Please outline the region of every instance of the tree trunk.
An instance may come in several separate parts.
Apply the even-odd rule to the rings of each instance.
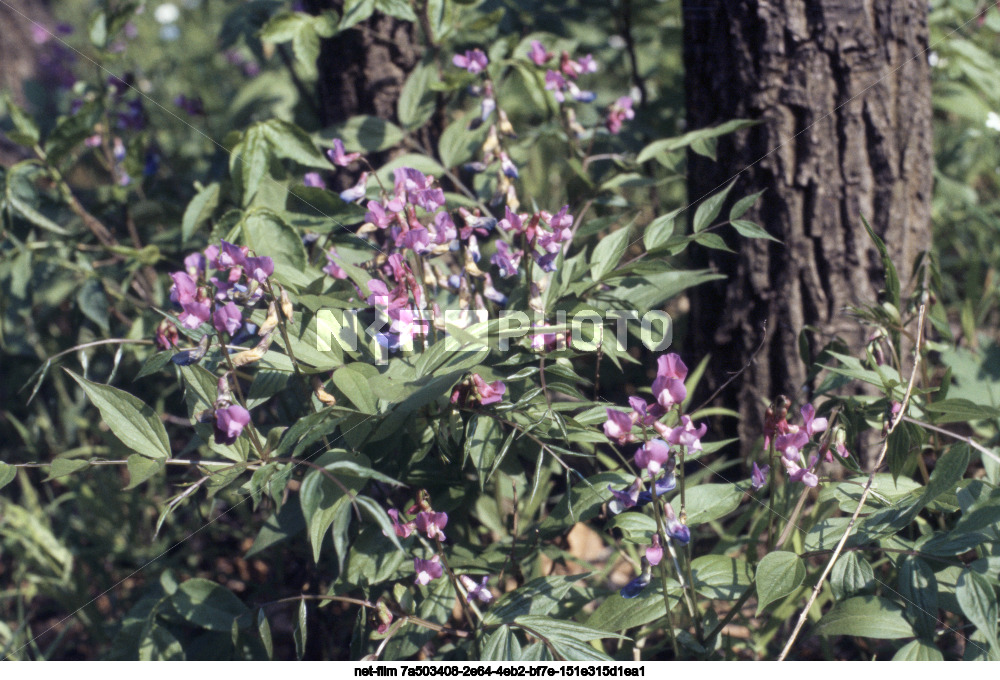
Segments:
[[[321,122],[324,126],[341,122],[354,115],[365,114],[396,122],[396,104],[406,78],[420,60],[422,51],[415,24],[377,13],[351,30],[340,33],[330,40],[324,40],[318,64],[319,74],[318,90]],[[333,8],[342,15],[343,0],[310,0],[309,9],[314,13]]]
[[[856,351],[864,344],[864,331],[845,311],[846,306],[874,303],[883,277],[879,258],[860,221],[863,214],[886,243],[904,282],[917,254],[929,247],[932,179],[931,113],[926,0],[684,0],[684,54],[688,129],[697,129],[740,117],[760,120],[761,124],[722,139],[718,148],[719,162],[689,154],[689,198],[699,200],[739,174],[733,197],[767,189],[755,208],[747,216],[783,242],[739,239],[735,255],[716,250],[704,255],[704,264],[728,275],[728,279],[696,290],[692,302],[692,345],[712,351],[711,382],[718,386],[750,360],[767,326],[766,340],[749,369],[727,391],[729,403],[741,413],[740,435],[745,454],[760,434],[764,408],[780,393],[802,402],[807,367],[799,360],[798,336],[808,326],[817,329],[810,337],[813,354],[836,335]]]

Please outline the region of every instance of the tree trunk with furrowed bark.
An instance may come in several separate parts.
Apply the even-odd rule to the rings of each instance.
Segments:
[[[883,280],[881,263],[859,217],[863,214],[887,244],[904,284],[918,253],[929,248],[932,177],[931,111],[926,0],[684,0],[684,53],[688,129],[696,129],[738,118],[758,119],[762,124],[721,139],[716,162],[691,153],[689,160],[689,198],[702,199],[739,174],[733,198],[767,189],[748,217],[783,242],[729,239],[737,254],[701,250],[704,264],[728,275],[728,279],[696,289],[692,302],[692,346],[712,352],[710,386],[720,385],[751,358],[767,326],[766,340],[749,369],[726,392],[729,405],[739,409],[744,453],[760,433],[764,409],[778,393],[802,402],[807,367],[799,358],[798,335],[809,326],[813,353],[838,335],[855,351],[864,345],[864,330],[846,314],[845,307],[874,303]]]

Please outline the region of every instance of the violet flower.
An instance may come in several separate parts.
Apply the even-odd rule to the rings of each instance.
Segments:
[[[361,152],[346,153],[343,141],[336,137],[333,141],[333,147],[327,150],[326,154],[333,164],[340,167],[346,167],[361,157]]]
[[[304,186],[308,187],[326,189],[326,185],[320,173],[316,172],[308,172],[303,177],[303,182]]]
[[[607,488],[612,494],[613,498],[608,504],[608,510],[613,514],[619,514],[629,508],[636,506],[638,498],[640,495],[639,490],[641,483],[638,478],[624,491],[615,490],[609,484]]]
[[[214,440],[216,444],[232,445],[237,440],[244,428],[250,421],[250,414],[244,407],[236,404],[224,408],[216,409],[215,414]]]
[[[642,561],[642,569],[640,574],[619,591],[622,597],[626,599],[631,599],[636,597],[648,586],[652,579],[651,566],[647,559],[643,556]]]
[[[502,381],[498,380],[487,384],[479,374],[473,374],[472,378],[476,393],[481,404],[486,405],[501,401],[506,390],[506,386]]]
[[[672,353],[658,358],[658,367],[657,376],[652,385],[652,391],[658,403],[665,409],[669,409],[675,404],[682,402],[687,395],[684,383],[688,370],[686,366],[677,354]]]
[[[242,324],[242,316],[239,308],[231,301],[224,305],[220,305],[216,307],[212,317],[213,325],[217,331],[227,333],[232,336],[238,330]]]
[[[611,408],[606,408],[607,419],[603,426],[604,433],[610,439],[616,442],[620,445],[635,441],[635,437],[632,433],[633,423],[633,418],[626,414]]]
[[[476,599],[485,604],[488,604],[493,601],[494,596],[487,587],[489,576],[483,576],[479,583],[469,576],[463,574],[458,577],[467,591],[469,600]]]
[[[641,447],[635,454],[634,459],[637,466],[641,468],[645,468],[651,476],[655,476],[658,472],[666,466],[671,456],[670,447],[667,443],[659,439],[652,439]]]
[[[535,40],[531,42],[531,47],[529,53],[529,58],[538,66],[542,66],[552,58],[553,54],[547,51],[540,41]]]
[[[418,558],[414,558],[414,568],[416,572],[415,583],[419,585],[426,585],[432,580],[439,578],[443,573],[443,567],[440,563],[440,556],[435,554],[430,560],[425,560]]]
[[[352,203],[365,197],[367,189],[368,172],[364,171],[361,175],[357,183],[353,186],[339,193],[339,197],[346,203]]]
[[[457,67],[466,69],[469,73],[474,75],[484,71],[488,63],[488,59],[485,53],[481,50],[477,48],[470,51],[467,51],[463,54],[457,54],[452,57],[453,64]]]
[[[755,461],[752,467],[751,482],[751,486],[754,491],[758,491],[767,484],[770,468],[767,464],[762,468],[759,467]]]

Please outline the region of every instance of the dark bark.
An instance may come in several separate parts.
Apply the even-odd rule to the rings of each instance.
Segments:
[[[928,41],[926,0],[684,0],[684,52],[688,128],[697,129],[740,117],[761,120],[762,124],[723,139],[718,148],[719,163],[691,154],[688,196],[698,200],[740,174],[733,196],[768,190],[748,216],[784,243],[738,240],[735,255],[714,251],[703,255],[705,264],[729,275],[727,280],[696,290],[692,302],[692,345],[713,352],[711,372],[716,386],[747,362],[760,341],[765,320],[768,338],[750,368],[728,391],[728,402],[741,413],[740,435],[745,452],[760,432],[764,409],[781,392],[800,402],[807,367],[798,359],[798,336],[807,325],[819,329],[811,336],[813,352],[837,335],[856,350],[862,347],[864,330],[844,312],[847,306],[874,303],[883,277],[880,262],[859,218],[863,214],[886,242],[902,276],[906,277],[918,253],[929,247],[932,176],[930,81],[925,51]]]
[[[323,43],[318,65],[320,76],[317,84],[321,122],[324,126],[341,122],[354,115],[365,114],[396,122],[396,103],[406,78],[420,60],[422,51],[415,25],[376,12],[371,18]],[[332,8],[342,13],[343,0],[310,0],[309,11],[317,12]]]

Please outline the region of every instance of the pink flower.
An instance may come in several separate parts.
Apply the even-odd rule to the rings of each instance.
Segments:
[[[634,457],[634,461],[638,467],[646,469],[651,476],[655,476],[662,469],[666,466],[671,457],[670,450],[670,446],[665,442],[659,439],[652,439],[637,451]]]
[[[234,303],[230,301],[224,306],[220,305],[216,307],[212,317],[214,328],[220,332],[225,332],[232,335],[239,329],[242,324],[242,316],[240,310]]]
[[[466,69],[471,74],[477,74],[483,71],[488,64],[488,57],[479,49],[475,49],[470,51],[467,51],[463,54],[457,54],[453,56],[453,64],[457,67]]]
[[[196,281],[191,275],[185,272],[175,272],[170,275],[174,282],[170,290],[170,299],[175,302],[182,305],[194,300],[198,290]]]
[[[671,353],[658,359],[658,367],[657,376],[652,386],[652,391],[658,402],[664,409],[670,409],[674,404],[682,402],[687,395],[684,383],[688,370],[678,354]]]
[[[811,436],[826,430],[828,426],[828,420],[825,418],[815,418],[815,409],[812,405],[807,403],[801,407],[800,412],[802,416],[806,433]]]
[[[563,93],[567,86],[567,81],[562,75],[551,69],[546,72],[545,79],[545,89],[553,91],[556,101],[561,103],[565,100]]]
[[[245,426],[250,422],[250,415],[248,411],[237,403],[224,408],[216,409],[215,416],[214,440],[216,444],[223,444],[232,445],[240,435]]]
[[[430,581],[440,577],[443,573],[443,568],[441,564],[439,555],[435,555],[429,560],[425,560],[418,558],[414,558],[414,568],[416,572],[415,583],[419,585],[427,585]]]
[[[479,599],[481,603],[488,604],[495,598],[487,587],[489,576],[483,576],[479,583],[470,577],[463,574],[458,577],[468,592],[468,600]]]
[[[386,512],[390,517],[392,519],[394,532],[398,538],[408,538],[416,528],[416,524],[412,520],[404,523],[399,521],[399,512],[395,509],[390,509]]]
[[[792,461],[798,458],[802,450],[809,441],[809,436],[805,431],[794,426],[791,427],[795,427],[794,431],[779,435],[775,439],[775,449],[780,452],[785,459]]]
[[[677,446],[686,446],[689,450],[698,451],[702,450],[700,439],[707,430],[707,425],[703,423],[699,428],[695,428],[689,416],[684,415],[681,419],[681,424],[671,429],[665,437],[670,444]]]
[[[813,456],[810,461],[810,466],[807,468],[802,468],[798,462],[790,460],[783,456],[781,460],[791,481],[796,482],[801,482],[809,487],[816,487],[818,483],[818,477],[812,472],[818,460],[817,456]]]
[[[531,48],[529,52],[529,57],[538,67],[543,65],[552,58],[553,54],[547,51],[540,41],[534,40],[531,44]]]
[[[473,374],[472,377],[476,393],[482,405],[486,405],[501,401],[506,389],[505,384],[498,380],[491,383],[487,383],[477,374]]]
[[[209,320],[211,314],[211,310],[206,300],[200,298],[182,304],[182,311],[178,316],[182,326],[192,330],[197,328],[203,323]]]
[[[661,546],[659,534],[653,534],[652,543],[645,551],[646,558],[651,565],[655,566],[659,564],[663,556],[663,547]]]
[[[264,256],[258,257],[248,257],[246,260],[246,268],[248,277],[260,283],[265,283],[268,278],[274,271],[274,264],[272,258]]]
[[[632,120],[635,116],[632,99],[626,96],[618,99],[609,109],[606,121],[606,124],[611,134],[618,134],[625,120]]]
[[[629,415],[611,408],[606,409],[608,418],[604,424],[603,429],[606,436],[620,445],[635,441],[634,435],[632,435],[633,419]]]
[[[327,150],[327,156],[336,166],[345,167],[349,165],[361,157],[361,152],[346,153],[342,140],[338,138],[333,140],[333,148]]]
[[[205,272],[206,264],[206,259],[202,253],[198,252],[195,252],[188,255],[184,260],[185,268],[188,274],[192,277],[197,278]]]

